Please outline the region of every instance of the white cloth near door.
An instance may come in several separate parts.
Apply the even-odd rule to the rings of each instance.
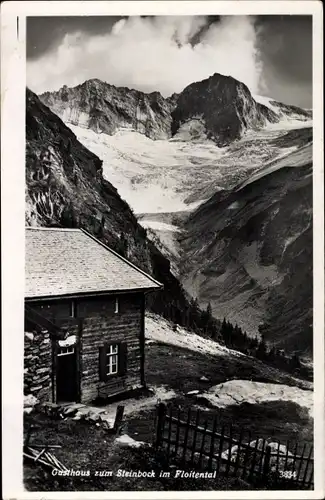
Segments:
[[[65,340],[59,340],[58,343],[60,347],[65,347],[73,345],[77,343],[77,339],[76,335],[70,335],[72,336],[68,336]]]

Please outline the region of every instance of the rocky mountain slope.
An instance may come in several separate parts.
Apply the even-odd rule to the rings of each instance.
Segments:
[[[130,128],[152,139],[167,139],[180,133],[184,127],[191,130],[190,134],[194,140],[203,136],[211,140],[220,147],[227,145],[240,138],[245,131],[258,129],[269,123],[277,123],[284,112],[293,112],[302,119],[310,117],[310,113],[298,108],[291,110],[280,103],[275,104],[273,108],[255,100],[246,85],[231,77],[216,73],[207,79],[189,85],[179,94],[174,94],[166,100],[158,91],[148,94],[123,87],[116,87],[95,78],[73,88],[65,86],[56,92],[45,92],[39,98],[67,123],[90,129],[97,133],[113,134],[120,128]]]
[[[288,152],[290,141],[277,141],[278,137],[287,133],[287,128],[304,127],[311,123],[311,112],[276,102],[264,97],[252,96],[245,85],[231,78],[216,74],[204,81],[191,84],[178,95],[165,100],[159,93],[145,94],[138,91],[115,87],[98,80],[91,80],[73,88],[64,87],[57,92],[41,94],[40,99],[68,125],[81,143],[103,160],[103,174],[117,188],[119,193],[131,206],[136,213],[156,213],[189,210],[208,198],[218,189],[233,186],[245,179],[269,161]]]
[[[182,287],[170,271],[170,263],[146,236],[146,231],[138,223],[128,204],[121,199],[115,187],[103,178],[102,161],[82,145],[71,130],[48,108],[31,91],[27,90],[26,97],[26,221],[27,225],[78,227],[84,228],[149,273],[164,284],[164,291],[152,295],[150,304],[154,311],[165,313],[164,304],[173,302],[175,307],[184,308],[188,302]]]
[[[124,88],[118,88],[98,80],[91,80],[71,89],[64,87],[58,91],[41,95],[40,99],[62,118],[81,143],[103,161],[102,169],[104,178],[115,186],[120,194],[130,205],[149,233],[151,244],[172,261],[172,269],[175,274],[181,273],[181,279],[187,291],[196,296],[204,307],[211,300],[215,316],[237,322],[253,336],[260,325],[268,341],[302,352],[311,352],[311,328],[312,286],[310,281],[312,242],[311,216],[311,179],[304,181],[304,170],[311,164],[312,112],[284,104],[265,97],[252,95],[245,85],[230,77],[215,74],[204,81],[191,84],[180,93],[165,99],[158,93],[147,94]],[[182,223],[189,216],[188,223]]]
[[[186,87],[178,97],[176,106],[172,113],[173,120],[172,125],[172,135],[175,135],[182,125],[191,120],[199,120],[204,126],[207,137],[221,147],[229,144],[242,136],[243,132],[249,129],[259,129],[268,122],[273,123],[278,121],[278,115],[267,107],[255,101],[246,85],[231,77],[215,74],[209,78],[192,84]]]
[[[239,324],[251,334],[258,333],[258,326],[267,340],[279,347],[311,354],[312,346],[312,147],[310,140],[302,128],[300,135],[300,147],[281,159],[271,162],[254,176],[242,183],[234,189],[219,191],[190,215],[185,225],[186,233],[181,242],[183,253],[181,273],[185,287],[203,303],[211,302],[214,315],[218,317],[226,317]]]
[[[67,123],[88,128],[98,133],[113,134],[121,127],[132,128],[152,139],[165,139],[171,136],[171,113],[174,103],[174,97],[165,100],[159,92],[148,94],[123,87],[118,88],[95,78],[73,88],[65,86],[56,92],[46,92],[39,98]]]

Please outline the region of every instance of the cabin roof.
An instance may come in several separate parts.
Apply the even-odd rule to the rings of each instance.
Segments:
[[[85,231],[80,229],[51,228],[27,227],[26,232],[26,245],[25,252],[26,256],[25,273],[25,298],[39,298],[85,294],[117,292],[136,290],[148,290],[162,288],[161,284],[157,281]]]

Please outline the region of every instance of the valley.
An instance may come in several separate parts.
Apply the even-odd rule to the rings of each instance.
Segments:
[[[215,496],[217,492],[266,491],[274,498],[283,491],[301,491],[322,492],[318,463],[321,440],[317,423],[322,399],[317,353],[321,350],[322,319],[318,314],[323,298],[317,287],[323,279],[321,211],[323,171],[317,153],[323,147],[320,126],[320,75],[314,57],[322,42],[317,8],[282,9],[279,16],[265,6],[259,15],[246,7],[183,12],[181,8],[142,8],[141,4],[119,11],[118,6],[76,13],[41,16],[32,12],[26,18],[23,37],[14,37],[17,47],[26,48],[16,62],[26,67],[26,84],[9,75],[15,86],[5,103],[19,97],[22,83],[25,87],[25,236],[24,255],[24,291],[23,368],[9,371],[23,391],[23,404],[16,424],[10,396],[4,407],[10,417],[9,430],[22,440],[19,450],[22,489],[41,497],[54,493],[125,492],[151,497],[149,492],[183,492],[180,497]],[[14,162],[7,158],[6,186],[19,195],[20,152]],[[9,259],[14,260],[19,235],[13,225]],[[17,302],[19,282],[9,294],[9,307]],[[9,470],[15,451],[8,433]],[[7,473],[8,499],[16,487]],[[21,27],[11,15],[14,33]],[[19,260],[7,264],[12,267],[20,268]],[[7,331],[17,332],[14,321]],[[10,119],[8,133],[15,135]]]
[[[273,262],[264,264],[259,263],[259,242],[241,248],[241,257],[238,262],[238,240],[232,243],[236,248],[235,254],[228,242],[220,237],[222,254],[212,253],[212,242],[210,234],[218,235],[213,222],[214,216],[226,226],[232,219],[237,232],[243,206],[241,194],[250,183],[253,190],[259,178],[265,181],[260,196],[265,197],[271,173],[281,176],[281,169],[302,167],[312,163],[312,127],[291,128],[286,124],[286,128],[281,129],[279,125],[247,133],[239,140],[224,148],[220,148],[208,142],[199,144],[174,138],[168,141],[154,141],[134,131],[120,131],[113,136],[98,135],[91,131],[69,125],[82,143],[102,158],[104,175],[117,187],[120,194],[131,205],[141,225],[147,229],[148,237],[159,246],[163,254],[170,260],[172,272],[180,278],[187,291],[197,297],[204,308],[209,301],[217,318],[225,317],[238,324],[251,335],[259,335],[258,327],[276,313],[275,303],[280,304],[283,290],[279,298],[271,289],[279,285],[278,291],[291,285],[280,285],[286,274],[283,258],[297,238],[300,230],[289,231],[285,239],[276,237],[277,245],[282,256],[281,269]],[[289,321],[290,336],[294,336],[295,329],[308,329],[308,319],[306,326],[296,324],[295,313],[287,312],[280,321],[283,326]],[[301,215],[301,231],[304,232],[303,212],[310,221],[311,190],[307,206],[303,209],[304,197],[296,200],[299,208],[295,219]],[[205,205],[214,194],[216,202],[205,217],[207,221],[202,227],[198,214],[204,213]],[[290,222],[288,207],[286,213],[278,216],[284,231]],[[309,343],[303,345],[288,343],[289,352],[292,347],[305,353],[311,348]],[[265,339],[273,341],[281,347],[285,345],[274,330]],[[227,247],[233,260],[223,260]],[[218,270],[220,266],[228,269],[226,274]],[[270,206],[270,202],[261,200],[262,205]],[[260,209],[258,204],[256,215]]]
[[[252,336],[263,334],[266,341],[278,348],[297,351],[309,358],[312,348],[311,264],[312,240],[311,222],[312,214],[312,111],[283,104],[266,97],[251,95],[247,88],[235,80],[215,74],[206,80],[192,84],[181,93],[165,99],[158,93],[146,94],[115,87],[98,80],[91,80],[77,87],[41,95],[40,99],[62,118],[81,144],[101,159],[104,178],[114,186],[122,199],[128,203],[151,243],[169,260],[171,273],[179,279],[189,295],[197,297],[202,308],[210,302],[215,318],[225,317]]]
[[[128,202],[135,213],[155,213],[191,211],[217,191],[221,189],[230,189],[244,181],[271,161],[285,156],[312,137],[310,123],[299,122],[298,138],[292,146],[287,123],[283,124],[284,128],[274,127],[248,132],[239,140],[226,147],[220,148],[211,141],[207,140],[199,142],[182,139],[181,134],[169,140],[153,140],[135,130],[121,129],[113,135],[100,133],[66,122],[79,141],[103,160],[103,171],[105,178],[115,186],[122,198]],[[298,126],[295,122],[292,127]]]
[[[186,260],[182,266],[182,274],[185,288],[206,303],[210,301],[213,311],[239,325],[252,334],[262,332],[267,340],[288,350],[310,351],[312,344],[312,303],[311,299],[312,251],[312,158],[310,146],[303,146],[298,150],[279,160],[233,190],[218,192],[189,216],[185,224],[181,244]],[[279,323],[282,329],[275,333]]]

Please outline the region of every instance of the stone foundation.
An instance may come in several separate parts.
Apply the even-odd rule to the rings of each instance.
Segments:
[[[40,331],[25,332],[24,345],[24,395],[32,395],[40,401],[52,401],[52,395],[51,371],[52,363],[52,348],[50,335],[47,330]]]

